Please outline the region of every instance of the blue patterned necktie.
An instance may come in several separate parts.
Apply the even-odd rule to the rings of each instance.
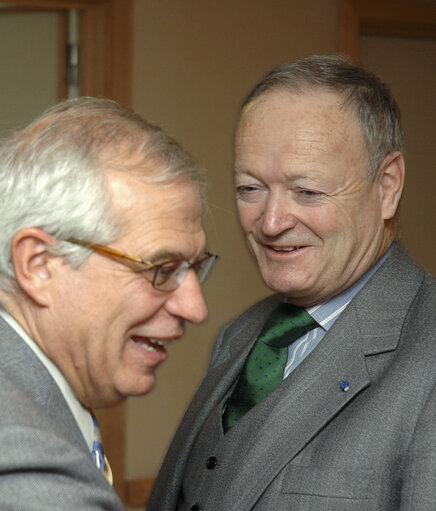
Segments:
[[[281,303],[271,314],[267,320],[258,338],[246,360],[235,388],[226,405],[223,415],[223,427],[225,432],[237,423],[242,416],[256,404],[263,399],[282,382],[288,353],[288,346],[311,329],[316,328],[319,324],[303,309],[288,303]]]
[[[92,457],[97,467],[103,474],[111,485],[113,484],[113,478],[111,469],[103,449],[100,428],[96,417],[91,413],[94,427],[94,439],[92,447]]]

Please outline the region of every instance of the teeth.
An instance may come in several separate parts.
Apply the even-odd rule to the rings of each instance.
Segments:
[[[151,342],[156,345],[160,346],[164,346],[165,345],[165,341],[162,340],[150,339],[150,343]]]
[[[155,352],[161,350],[162,350],[165,345],[166,340],[160,340],[149,338],[147,338],[147,342],[141,342],[139,337],[138,339],[135,335],[136,339],[131,339],[133,340],[147,350],[151,352]]]
[[[159,350],[162,347],[163,343],[162,341],[149,338],[147,343],[140,343],[141,346],[147,350],[151,352],[155,352]]]
[[[165,345],[165,341],[161,340],[158,340],[149,338],[149,342],[152,344],[140,344],[150,351],[154,352],[160,350],[158,349],[162,347]]]
[[[143,347],[147,350],[151,352],[155,352],[157,351],[157,347],[152,346],[148,344],[140,343],[142,347]]]

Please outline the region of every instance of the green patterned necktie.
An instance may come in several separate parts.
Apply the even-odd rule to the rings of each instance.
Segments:
[[[227,402],[223,417],[223,426],[226,433],[250,409],[268,395],[282,381],[288,353],[288,346],[308,331],[318,326],[317,322],[303,309],[288,303],[281,303],[271,314],[267,320],[257,340],[247,358],[233,393]]]

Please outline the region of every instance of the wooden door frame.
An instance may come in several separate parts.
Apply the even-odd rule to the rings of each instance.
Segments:
[[[359,44],[358,39],[360,34],[422,38],[436,38],[436,3],[403,0],[341,0],[340,5],[339,40],[339,51],[350,56],[355,60],[359,60]]]
[[[112,98],[129,107],[131,102],[131,44],[132,10],[131,0],[7,0],[7,4],[15,4],[1,9],[0,13],[4,15],[11,13],[44,11],[57,12],[59,17],[58,48],[58,96],[60,100],[66,97],[67,87],[65,82],[68,9],[79,9],[80,29],[81,82],[79,88],[81,95],[86,95]],[[125,404],[113,408],[96,411],[101,427],[105,449],[114,475],[114,486],[124,503],[126,499],[125,466]]]

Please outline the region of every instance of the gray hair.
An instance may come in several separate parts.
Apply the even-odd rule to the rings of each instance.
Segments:
[[[66,256],[72,266],[79,266],[90,253],[88,249],[76,246],[62,240],[73,238],[104,244],[114,240],[119,230],[119,220],[115,218],[111,210],[110,195],[106,182],[105,168],[109,167],[132,173],[149,183],[161,183],[164,187],[180,180],[190,180],[197,189],[203,203],[205,195],[205,174],[195,159],[161,128],[150,123],[134,112],[111,100],[85,97],[77,99],[64,101],[47,110],[32,123],[0,142],[0,286],[7,290],[15,280],[11,254],[11,242],[15,233],[24,227],[37,227],[59,240],[55,252]]]
[[[261,95],[267,92],[282,89],[288,90],[292,93],[300,94],[318,88],[338,94],[343,99],[342,106],[346,108],[352,108],[356,112],[361,125],[367,150],[369,162],[369,173],[372,178],[376,175],[382,161],[387,155],[403,149],[399,108],[389,88],[374,74],[353,64],[350,58],[339,55],[329,55],[319,56],[315,55],[310,57],[288,62],[275,68],[263,78],[259,84],[252,90],[243,103],[242,112]]]

